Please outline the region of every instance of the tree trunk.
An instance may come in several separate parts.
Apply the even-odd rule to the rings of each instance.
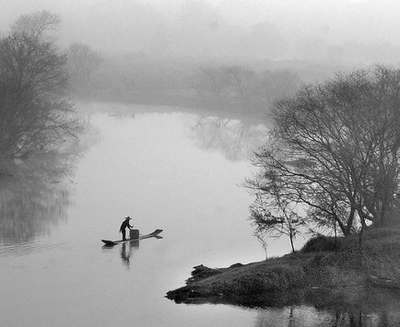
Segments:
[[[295,250],[293,242],[293,233],[291,227],[290,228],[290,232],[289,234],[290,240],[292,251],[293,254],[295,251]]]
[[[344,235],[347,236],[351,234],[351,229],[353,225],[354,219],[355,214],[356,210],[354,207],[351,207],[350,213],[347,222],[345,230]]]

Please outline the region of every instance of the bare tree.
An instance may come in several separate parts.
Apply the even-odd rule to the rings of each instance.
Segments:
[[[92,75],[100,66],[103,62],[103,58],[99,52],[93,50],[90,46],[76,42],[71,44],[67,49],[68,63],[69,70],[71,74],[74,83],[80,85],[89,83]]]
[[[279,192],[276,188],[275,190],[270,190],[274,195],[274,197],[265,197],[265,193],[259,192],[256,195],[256,199],[250,207],[251,219],[255,227],[255,234],[260,242],[265,236],[263,235],[274,238],[278,238],[282,235],[285,235],[289,237],[292,252],[295,252],[294,244],[294,240],[297,235],[301,234],[301,229],[305,224],[303,217],[298,212],[296,206],[285,198],[280,196]]]
[[[61,23],[61,19],[59,15],[51,13],[45,10],[41,11],[37,11],[30,14],[24,14],[19,17],[11,26],[11,33],[27,33],[30,37],[37,38],[41,37],[44,38],[46,32],[51,31],[58,31],[59,27]]]
[[[62,98],[67,93],[68,79],[68,74],[66,70],[66,56],[60,54],[55,46],[51,42],[42,41],[38,38],[25,33],[14,33],[0,40],[0,154],[8,158],[25,157],[33,154],[42,153],[61,144],[70,137],[74,137],[81,127],[77,120],[69,115],[73,112],[73,106]]]
[[[399,185],[400,123],[400,70],[378,66],[372,70],[359,70],[347,75],[338,75],[333,79],[322,84],[303,88],[295,97],[277,102],[273,111],[275,126],[265,147],[255,156],[254,163],[261,168],[259,174],[246,184],[256,192],[260,192],[267,201],[282,199],[293,205],[300,204],[307,213],[307,221],[329,226],[338,225],[344,235],[348,235],[357,230],[357,226],[365,226],[368,221],[378,224],[389,224],[390,220],[388,213],[392,208]]]
[[[228,82],[226,76],[223,75],[220,68],[205,67],[201,67],[195,71],[191,79],[191,85],[202,99],[205,99],[219,105],[225,104],[227,102],[228,86]]]
[[[249,106],[260,98],[258,94],[259,86],[259,82],[257,74],[253,71],[249,69],[238,66],[231,66],[227,67],[223,67],[222,72],[229,85],[230,93],[234,101],[242,106]]]

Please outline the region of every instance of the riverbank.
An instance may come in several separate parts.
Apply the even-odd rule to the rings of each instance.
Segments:
[[[358,305],[365,302],[365,297],[369,297],[374,290],[374,286],[370,282],[370,276],[384,277],[393,280],[400,280],[400,226],[395,228],[371,228],[364,233],[360,245],[360,238],[356,235],[344,238],[322,237],[312,238],[300,251],[277,258],[273,258],[260,262],[245,264],[238,263],[226,268],[211,268],[201,265],[194,267],[191,278],[187,280],[185,286],[167,293],[167,298],[179,303],[227,303],[248,306],[282,306],[294,304],[311,304],[320,306],[339,305]]]
[[[246,106],[248,107],[229,105],[217,105],[200,99],[196,96],[192,94],[135,94],[120,96],[106,95],[108,94],[86,96],[75,94],[74,99],[76,103],[86,103],[95,102],[115,105],[116,103],[127,106],[141,106],[147,108],[170,108],[174,110],[177,108],[186,112],[192,112],[206,116],[215,116],[230,119],[236,119],[258,123],[264,123],[268,122],[268,115],[269,109],[268,105],[256,107]],[[108,109],[109,112],[111,106]]]

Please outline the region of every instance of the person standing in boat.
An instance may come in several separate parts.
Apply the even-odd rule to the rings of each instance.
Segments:
[[[132,229],[133,228],[133,224],[132,227],[129,222],[130,219],[131,221],[131,219],[128,215],[123,222],[120,227],[120,231],[122,234],[123,239],[125,242],[126,238],[126,228]]]

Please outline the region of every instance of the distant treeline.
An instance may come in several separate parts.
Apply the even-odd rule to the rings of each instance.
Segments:
[[[114,101],[135,103],[195,107],[201,107],[216,111],[244,111],[249,114],[257,115],[264,114],[275,100],[287,96],[292,96],[301,85],[323,80],[334,72],[346,68],[306,62],[287,62],[279,63],[268,61],[261,62],[242,60],[235,60],[231,58],[214,60],[201,58],[175,57],[154,57],[139,53],[135,54],[102,55],[103,61],[98,68],[84,79],[72,79],[72,87],[76,96],[105,101]]]
[[[202,102],[209,106],[224,108],[237,108],[252,112],[267,111],[276,99],[293,96],[301,84],[303,83],[297,74],[291,70],[269,71],[265,71],[258,73],[250,69],[239,66],[222,66],[217,68],[209,67],[202,67],[198,69],[192,74],[189,85],[195,90],[197,95]]]

